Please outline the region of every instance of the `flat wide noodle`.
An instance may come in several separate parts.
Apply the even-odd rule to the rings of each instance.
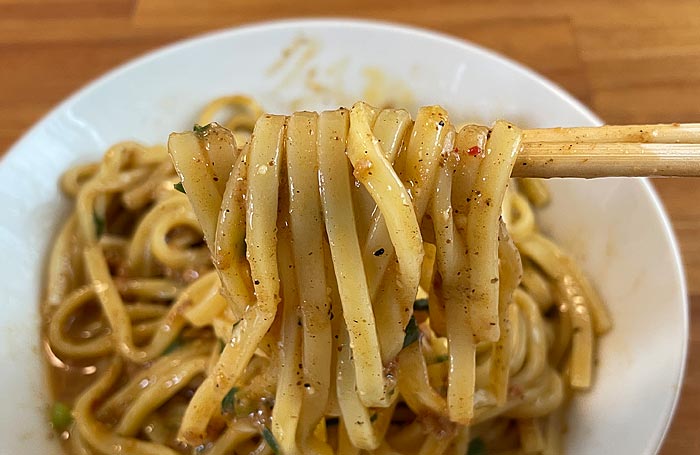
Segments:
[[[560,453],[563,406],[573,391],[588,389],[594,381],[595,339],[611,327],[610,316],[581,269],[551,240],[539,231],[532,206],[545,205],[550,198],[542,181],[523,180],[509,187],[511,169],[520,146],[521,131],[501,120],[491,129],[473,124],[457,128],[439,106],[420,108],[414,122],[406,111],[357,104],[350,109],[285,116],[265,115],[254,100],[240,95],[218,99],[208,106],[192,132],[172,134],[167,149],[123,142],[110,148],[101,162],[69,169],[60,183],[64,192],[75,200],[75,208],[57,238],[51,255],[43,310],[47,352],[57,402],[53,423],[72,454],[318,454],[431,454],[497,453]],[[208,122],[226,115],[229,129]],[[73,411],[66,421],[65,406]]]

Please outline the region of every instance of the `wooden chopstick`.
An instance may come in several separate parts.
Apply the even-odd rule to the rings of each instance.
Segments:
[[[516,177],[569,177],[588,178],[618,176],[700,176],[700,124],[664,124],[660,125],[640,125],[539,129],[523,130],[523,148],[518,155],[512,175]]]

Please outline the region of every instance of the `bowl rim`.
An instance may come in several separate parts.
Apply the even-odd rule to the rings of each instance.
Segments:
[[[334,27],[365,29],[410,35],[448,45],[460,47],[484,58],[499,63],[530,80],[543,86],[565,101],[580,114],[594,124],[601,125],[605,123],[584,104],[556,83],[527,66],[500,53],[465,39],[427,28],[395,22],[372,19],[363,19],[340,17],[315,17],[255,21],[200,33],[145,52],[122,63],[90,80],[54,106],[28,129],[7,149],[0,159],[0,167],[4,166],[7,158],[21,153],[22,143],[26,141],[55,116],[113,79],[151,60],[161,58],[191,46],[196,46],[205,41],[224,39],[233,35],[294,28],[299,29],[308,29]],[[689,300],[686,276],[680,248],[669,217],[659,196],[648,178],[636,178],[641,184],[662,223],[665,239],[669,244],[674,261],[682,298],[682,344],[681,361],[674,394],[668,418],[658,438],[654,453],[661,449],[675,416],[684,382],[687,363],[689,336]]]

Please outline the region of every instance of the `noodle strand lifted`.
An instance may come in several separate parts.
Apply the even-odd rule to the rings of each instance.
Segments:
[[[572,259],[538,230],[533,209],[550,199],[541,181],[509,179],[523,135],[517,127],[499,120],[491,129],[477,125],[455,126],[441,107],[420,108],[414,122],[406,111],[355,104],[352,108],[320,113],[298,112],[290,116],[268,115],[251,99],[237,95],[213,101],[203,112],[202,123],[210,123],[223,109],[233,113],[225,127],[213,123],[171,136],[167,149],[124,142],[109,149],[101,163],[69,169],[61,183],[64,192],[76,200],[75,209],[58,236],[50,258],[44,313],[47,352],[57,400],[53,421],[70,453],[81,454],[425,454],[504,453],[561,453],[562,409],[573,392],[593,385],[597,337],[611,328],[610,316],[590,283]]]

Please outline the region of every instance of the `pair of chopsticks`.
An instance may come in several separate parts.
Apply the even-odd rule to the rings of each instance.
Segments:
[[[512,173],[513,177],[568,177],[589,178],[615,176],[700,176],[700,124],[681,124],[674,124],[532,129],[523,131],[522,147]]]

